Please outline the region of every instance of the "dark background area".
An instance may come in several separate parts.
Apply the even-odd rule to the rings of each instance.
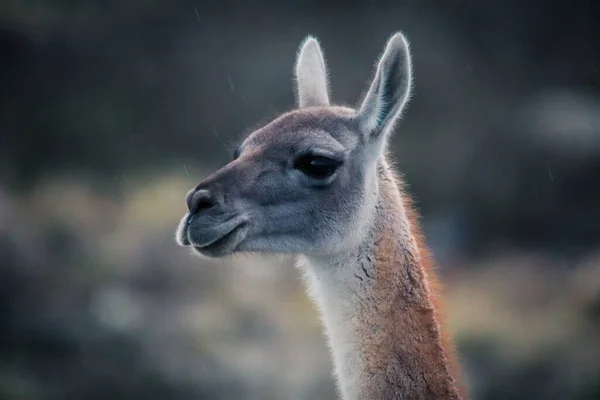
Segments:
[[[317,316],[289,261],[248,257],[214,261],[199,260],[175,245],[173,232],[185,209],[185,192],[228,160],[239,137],[294,106],[293,66],[298,46],[307,34],[318,36],[328,61],[334,103],[356,106],[388,37],[400,29],[410,40],[414,59],[415,95],[390,144],[399,169],[404,173],[423,216],[423,225],[446,285],[449,327],[455,333],[467,379],[476,399],[600,399],[600,7],[594,0],[550,1],[351,1],[254,2],[5,0],[0,5],[0,399],[282,399],[335,398],[331,366]]]

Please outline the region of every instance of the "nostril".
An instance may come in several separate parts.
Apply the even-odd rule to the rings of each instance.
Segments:
[[[214,206],[215,204],[208,191],[204,190],[200,190],[196,191],[193,190],[188,193],[186,197],[186,201],[188,208],[190,214],[198,213],[208,209]]]
[[[201,200],[197,205],[196,208],[196,212],[198,213],[203,211],[203,210],[211,208],[214,204],[210,202],[205,200]]]

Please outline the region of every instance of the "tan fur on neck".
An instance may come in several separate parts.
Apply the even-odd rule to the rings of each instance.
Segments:
[[[375,221],[376,237],[371,251],[372,257],[371,285],[364,294],[369,300],[361,302],[356,315],[359,346],[363,353],[365,372],[361,391],[368,399],[460,399],[454,376],[458,376],[458,365],[455,358],[453,344],[447,335],[442,335],[438,319],[440,302],[435,292],[440,289],[427,249],[423,245],[416,215],[405,193],[401,195],[400,183],[397,177],[384,162],[379,172],[380,194],[381,200],[376,210],[377,216]]]
[[[419,252],[420,266],[424,273],[425,278],[429,287],[430,299],[433,305],[441,336],[441,343],[444,350],[451,374],[457,382],[459,392],[465,400],[468,396],[468,390],[466,385],[460,380],[461,374],[461,370],[454,341],[447,329],[443,329],[446,321],[445,306],[442,295],[444,291],[443,286],[438,277],[434,261],[420,229],[419,216],[413,205],[412,199],[404,190],[402,196],[405,211],[411,227],[411,234],[417,245]]]

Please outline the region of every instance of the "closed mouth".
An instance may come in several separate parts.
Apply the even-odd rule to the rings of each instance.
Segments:
[[[234,252],[245,237],[248,231],[248,220],[238,215],[212,224],[212,226],[203,224],[204,228],[196,225],[194,221],[193,215],[188,215],[181,220],[176,233],[176,241],[182,246],[190,246],[195,250],[202,254],[213,257],[220,257]],[[198,229],[209,229],[210,233],[206,231],[198,231]]]
[[[228,247],[232,241],[236,240],[236,235],[239,229],[244,228],[246,224],[243,222],[236,226],[227,233],[218,238],[211,242],[202,245],[192,244],[195,249],[203,253],[207,252],[212,253],[220,249]],[[238,244],[229,251],[234,251]]]

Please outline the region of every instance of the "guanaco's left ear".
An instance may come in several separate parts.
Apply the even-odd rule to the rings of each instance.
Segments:
[[[411,94],[412,76],[411,57],[408,42],[401,33],[396,33],[389,40],[385,50],[378,64],[375,76],[357,115],[361,129],[369,138],[373,138],[387,135],[393,128],[393,126],[405,107]]]
[[[301,108],[315,106],[329,106],[328,83],[327,72],[323,54],[318,42],[314,37],[308,36],[301,45],[297,58],[295,72],[297,86],[298,106]]]

